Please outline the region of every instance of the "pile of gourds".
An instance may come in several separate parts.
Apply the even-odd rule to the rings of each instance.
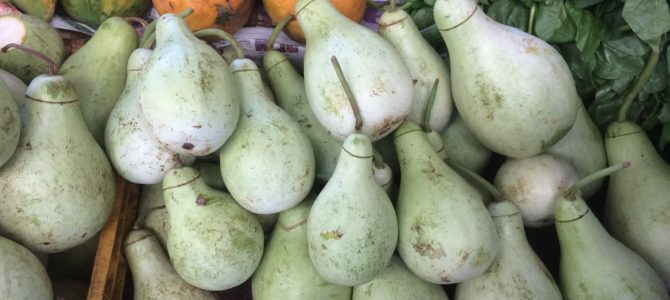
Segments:
[[[641,127],[622,118],[611,124],[603,138],[582,105],[566,62],[550,45],[531,35],[489,19],[473,0],[436,0],[433,8],[434,20],[450,53],[448,64],[429,46],[407,12],[389,4],[375,33],[342,15],[328,0],[298,0],[295,15],[306,40],[303,77],[274,46],[275,39],[290,17],[284,18],[269,38],[262,69],[245,56],[234,37],[220,29],[191,30],[183,17],[192,12],[162,14],[139,39],[132,26],[120,17],[106,18],[88,43],[63,62],[56,34],[41,20],[25,15],[0,15],[0,66],[3,70],[0,88],[0,218],[0,293],[12,299],[53,299],[50,279],[34,253],[59,253],[84,244],[97,233],[110,215],[115,189],[114,173],[143,186],[136,228],[127,235],[123,248],[133,276],[135,299],[213,299],[213,291],[229,290],[251,279],[253,299],[448,299],[442,284],[456,284],[456,299],[583,299],[669,299],[670,264],[670,168],[649,141]],[[528,244],[523,227],[556,226],[561,252],[558,284]],[[610,176],[603,227],[584,201],[599,191],[605,176]],[[491,184],[477,174],[485,168],[493,151],[507,157]],[[227,39],[237,56],[228,61],[202,39]]]

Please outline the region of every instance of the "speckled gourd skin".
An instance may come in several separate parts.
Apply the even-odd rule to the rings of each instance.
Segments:
[[[661,280],[648,263],[637,254],[609,234],[590,210],[582,198],[567,199],[563,197],[559,197],[556,203],[556,226],[561,252],[559,268],[561,291],[565,299],[670,299],[667,291]]]
[[[202,289],[216,291],[229,289],[241,284],[251,276],[261,260],[264,246],[263,231],[257,219],[249,212],[237,204],[229,194],[211,188],[206,185],[195,169],[188,167],[183,167],[169,171],[163,180],[164,198],[169,217],[170,228],[167,234],[167,248],[170,259],[179,276],[190,284]],[[205,199],[206,205],[199,205],[195,202],[199,198]]]
[[[599,129],[590,117],[580,100],[578,103],[578,110],[576,120],[569,132],[560,140],[546,151],[573,164],[579,177],[583,177],[607,166],[607,159],[603,137]],[[584,187],[581,191],[583,199],[587,199],[594,195],[600,188],[605,178],[601,178],[590,183]]]
[[[323,299],[336,299],[347,300],[351,299],[352,287],[332,284],[323,279],[314,268],[309,257],[306,235],[306,222],[316,194],[311,194],[295,207],[279,213],[279,218],[260,264],[252,278],[251,285],[253,299],[260,300],[287,299],[300,300]]]
[[[23,124],[20,145],[15,154],[0,171],[0,232],[35,251],[51,253],[61,252],[83,243],[99,231],[110,216],[115,194],[115,180],[112,168],[103,151],[90,134],[83,120],[75,91],[67,79],[62,76],[41,75],[32,81],[26,93],[28,100],[25,111],[27,122]]]
[[[264,58],[264,63],[265,69],[277,99],[277,104],[295,119],[301,127],[309,139],[313,148],[315,160],[315,176],[323,181],[327,181],[332,175],[336,166],[340,150],[342,146],[342,142],[329,133],[327,129],[321,124],[312,111],[307,98],[303,77],[299,74],[284,55],[277,51],[273,50],[266,52]]]
[[[399,257],[394,255],[391,259],[387,267],[376,277],[371,282],[354,287],[352,300],[377,300],[400,299],[444,300],[448,300],[448,297],[442,286],[424,281],[410,271]]]
[[[316,117],[331,134],[341,140],[356,132],[354,114],[348,99],[331,63],[331,57],[336,56],[359,107],[363,124],[361,132],[369,137],[373,142],[391,133],[410,112],[413,96],[412,78],[404,62],[393,46],[381,36],[341,15],[328,0],[299,0],[296,4],[296,17],[305,35],[306,43],[304,62],[305,87],[308,101]]]
[[[524,226],[520,211],[513,202],[509,201],[490,203],[488,208],[500,238],[500,249],[492,264],[482,275],[460,283],[456,288],[455,300],[505,299],[531,299],[562,300],[559,288],[551,275],[543,263],[530,246],[524,231]]]
[[[518,29],[498,23],[486,16],[474,0],[437,0],[434,7],[434,18],[449,51],[453,99],[464,122],[481,143],[493,151],[509,157],[529,157],[544,151],[561,139],[570,129],[576,118],[578,97],[570,69],[559,53],[547,43]]]
[[[385,11],[379,18],[379,34],[389,41],[401,56],[409,70],[411,76],[414,81],[413,90],[412,110],[406,119],[418,124],[424,124],[427,103],[435,80],[440,79],[436,92],[434,103],[431,109],[430,122],[430,129],[437,131],[443,130],[449,122],[453,108],[449,70],[445,62],[423,37],[409,14],[401,8],[394,11]]]
[[[376,181],[372,169],[372,146],[369,138],[362,134],[352,134],[344,142],[335,172],[316,198],[307,220],[307,240],[310,258],[317,272],[327,281],[335,284],[353,286],[369,282],[386,267],[396,247],[398,228],[395,212],[388,196]]]
[[[265,92],[258,67],[250,59],[236,59],[231,64],[231,69],[241,97],[241,111],[240,118],[234,133],[219,151],[221,174],[228,190],[237,202],[252,213],[269,214],[279,212],[297,205],[309,192],[314,181],[315,167],[314,153],[309,140],[298,124],[292,117],[271,101]]]
[[[53,61],[56,65],[60,65],[63,61],[64,57],[64,46],[63,41],[56,30],[46,22],[36,17],[25,14],[7,14],[0,16],[0,19],[5,18],[14,18],[19,19],[26,29],[26,35],[24,40],[21,45],[40,52]],[[33,79],[39,75],[46,74],[48,66],[46,62],[36,56],[15,48],[11,48],[5,53],[0,53],[0,68],[9,72],[21,79],[25,83],[30,83]]]
[[[19,115],[19,110],[15,99],[4,81],[0,80],[0,160],[0,168],[12,157],[18,145],[21,129],[21,121]]]
[[[608,160],[612,163],[631,161],[631,166],[610,176],[605,206],[604,223],[613,236],[644,258],[654,269],[664,282],[667,289],[670,288],[670,166],[659,155],[656,149],[640,126],[631,122],[613,122],[609,127],[606,134],[605,142]]]
[[[191,164],[195,160],[195,156],[179,154],[167,148],[154,136],[152,128],[145,119],[140,107],[138,86],[140,74],[151,57],[153,50],[141,48],[133,51],[128,60],[127,68],[127,79],[123,90],[110,113],[105,125],[104,140],[107,153],[116,171],[127,180],[135,183],[148,185],[161,183],[165,175],[171,168]]]
[[[498,238],[495,227],[484,205],[482,195],[438,157],[425,137],[424,132],[415,124],[405,121],[394,133],[396,147],[401,170],[399,193],[396,207],[399,227],[398,252],[410,270],[426,281],[438,284],[457,283],[480,275],[491,265],[498,251]]]
[[[128,59],[131,54],[138,46],[138,37],[133,27],[120,17],[114,17],[108,19],[98,28],[93,36],[83,46],[64,61],[60,69],[59,73],[67,78],[71,82],[80,98],[80,106],[87,125],[96,140],[100,145],[104,145],[105,126],[109,115],[124,89],[126,83]]]
[[[124,253],[130,270],[132,274],[133,284],[133,299],[154,300],[180,300],[184,299],[195,300],[213,300],[217,298],[211,292],[196,288],[181,279],[171,264],[170,260],[164,252],[155,236],[149,231],[144,229],[130,231],[124,240]]]
[[[51,280],[44,267],[36,256],[27,249],[16,242],[0,236],[0,277],[0,294],[4,299],[29,300],[50,300],[54,299]]]
[[[239,117],[239,90],[225,61],[213,48],[193,35],[182,18],[172,14],[164,14],[156,22],[156,46],[153,54],[141,75],[139,86],[139,100],[142,111],[147,121],[151,126],[157,139],[168,148],[178,153],[199,156],[203,156],[214,152],[221,147],[230,136],[235,128]]]

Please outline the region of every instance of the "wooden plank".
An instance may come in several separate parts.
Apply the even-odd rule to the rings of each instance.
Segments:
[[[117,175],[116,178],[116,195],[111,215],[101,231],[87,299],[92,300],[104,300],[121,299],[127,271],[127,266],[123,254],[123,241],[128,231],[132,225],[136,216],[138,204],[140,186],[136,184],[129,182]]]

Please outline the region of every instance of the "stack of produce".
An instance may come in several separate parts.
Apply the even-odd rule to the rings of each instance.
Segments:
[[[667,49],[665,33],[670,30],[668,3],[656,3],[662,32],[640,34],[636,23],[629,24],[650,49],[649,62],[632,86],[603,134],[582,100],[584,88],[576,84],[574,68],[556,48],[536,36],[490,18],[506,0],[479,3],[474,0],[409,1],[384,5],[376,32],[359,24],[366,3],[322,0],[261,1],[277,25],[269,37],[261,65],[247,57],[233,34],[250,16],[255,1],[153,0],[160,17],[148,25],[136,18],[148,10],[149,1],[101,1],[95,8],[74,0],[62,1],[62,9],[73,18],[97,29],[83,47],[67,57],[59,33],[46,22],[54,12],[54,1],[14,1],[24,11],[0,15],[0,264],[0,293],[12,299],[49,299],[83,287],[91,266],[72,258],[94,256],[99,232],[111,213],[117,177],[142,186],[137,222],[124,238],[123,251],[131,271],[134,299],[213,299],[248,282],[253,299],[565,299],[670,299],[670,165],[655,147],[667,138],[649,140],[644,124],[634,122],[629,109],[636,108],[639,116],[647,82]],[[533,251],[525,230],[555,227],[558,270],[547,267],[546,255]],[[282,31],[305,45],[304,68],[298,71],[275,42]],[[606,197],[603,216],[597,216],[590,198]],[[225,40],[234,55],[220,53],[208,43]],[[441,47],[436,47],[427,30],[440,34]],[[584,40],[577,40],[577,47],[584,56]],[[130,24],[142,24],[141,34]]]

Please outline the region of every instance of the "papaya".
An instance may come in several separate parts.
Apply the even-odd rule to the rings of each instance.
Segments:
[[[256,0],[152,0],[155,9],[162,15],[168,13],[172,13],[176,14],[188,8],[192,8],[195,11],[184,19],[191,31],[195,31],[208,28],[218,28],[232,34],[244,25],[250,16]]]

